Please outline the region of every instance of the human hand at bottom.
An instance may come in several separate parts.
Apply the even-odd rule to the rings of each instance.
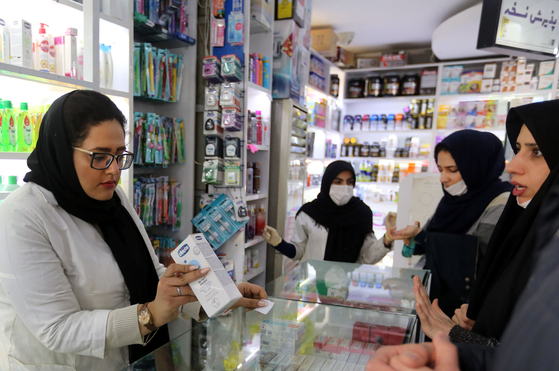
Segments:
[[[462,304],[461,307],[455,310],[455,314],[452,319],[452,321],[456,324],[469,331],[471,331],[475,322],[474,320],[468,318],[467,316],[468,304]]]
[[[248,282],[244,282],[237,285],[237,287],[243,296],[244,297],[240,299],[229,309],[235,309],[241,307],[246,307],[247,311],[252,310],[256,308],[263,307],[267,306],[267,303],[260,299],[268,299],[268,295],[263,288],[257,285],[252,284]]]
[[[421,324],[423,332],[429,337],[432,338],[437,332],[441,332],[448,334],[455,324],[440,308],[438,304],[438,299],[435,299],[431,305],[429,297],[418,276],[413,277],[414,283],[414,295],[416,299],[416,308]]]
[[[437,333],[433,338],[433,343],[411,344],[392,346],[386,346],[378,350],[368,363],[366,367],[366,371],[399,371],[420,370],[425,371],[429,370],[438,371],[459,371],[459,365],[457,348],[449,341],[448,336],[443,333]]]

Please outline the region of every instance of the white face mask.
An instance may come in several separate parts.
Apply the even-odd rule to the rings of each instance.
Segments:
[[[329,194],[333,202],[338,206],[342,206],[348,203],[353,196],[353,186],[341,185],[336,185],[332,184],[330,188]]]
[[[445,187],[445,191],[449,193],[450,195],[455,196],[460,196],[466,194],[468,190],[464,180],[462,180],[448,187]]]
[[[519,198],[517,197],[516,196],[517,203],[519,206],[525,209],[526,209],[529,204],[531,201],[531,199],[526,201],[522,203],[519,202]]]

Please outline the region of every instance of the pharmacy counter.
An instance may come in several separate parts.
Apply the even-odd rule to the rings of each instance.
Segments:
[[[218,370],[318,370],[323,371],[364,370],[368,360],[381,346],[408,343],[416,323],[416,315],[413,309],[413,291],[412,276],[417,275],[426,281],[429,275],[429,271],[415,270],[393,270],[370,266],[310,261],[302,264],[289,273],[270,283],[266,289],[275,306],[265,315],[254,311],[246,312],[242,307],[226,315],[209,319],[201,323],[195,323],[192,329],[173,340],[167,345],[130,366],[127,370],[191,370],[195,371]],[[288,368],[292,365],[301,366]]]

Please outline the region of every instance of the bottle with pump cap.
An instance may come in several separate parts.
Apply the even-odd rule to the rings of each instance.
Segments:
[[[262,234],[266,224],[266,213],[264,209],[264,205],[260,205],[260,209],[256,214],[256,236],[262,236]]]
[[[267,89],[271,88],[270,87],[270,65],[268,57],[264,56],[263,59],[262,67],[263,65],[262,82],[262,86]]]
[[[8,184],[4,186],[4,187],[3,191],[8,192],[10,192],[15,190],[20,187],[19,186],[17,183],[17,176],[8,176]]]
[[[2,132],[3,152],[15,152],[17,144],[17,129],[16,116],[14,111],[12,105],[11,101],[7,100],[4,103]]]
[[[56,51],[55,47],[54,38],[52,35],[48,35],[49,39],[49,72],[55,74],[56,74]]]
[[[17,130],[18,136],[16,152],[31,152],[33,144],[33,130],[31,118],[28,108],[28,103],[22,102],[20,106],[20,110],[18,114],[17,123]]]
[[[49,26],[43,23],[40,23],[39,34],[37,41],[36,48],[36,68],[40,71],[49,73],[50,71],[49,56],[50,52],[49,45],[49,37],[46,32],[45,26]]]
[[[249,206],[249,220],[247,224],[247,227],[248,231],[247,236],[248,240],[250,240],[254,239],[255,235],[256,223],[256,215],[254,205]]]

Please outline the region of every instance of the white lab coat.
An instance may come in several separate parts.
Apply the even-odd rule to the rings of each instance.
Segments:
[[[296,247],[296,254],[293,260],[323,260],[328,236],[328,230],[323,226],[316,223],[309,215],[304,212],[300,212],[295,221],[295,230],[290,242]],[[378,240],[372,232],[365,239],[356,263],[363,264],[374,264],[381,260],[391,249],[386,247],[382,238]],[[347,233],[351,233],[351,229],[348,229]]]
[[[34,183],[29,183],[12,193],[0,206],[0,370],[6,371],[35,370],[64,370],[105,371],[120,370],[128,364],[128,349],[126,345],[141,343],[136,306],[130,306],[129,293],[120,270],[108,245],[94,226],[68,213],[59,207],[52,193]],[[166,271],[158,261],[144,228],[123,191],[117,186],[117,192],[123,204],[133,217],[148,247],[159,277]],[[197,320],[200,304],[196,303],[185,311]],[[117,348],[107,349],[107,344],[119,344]]]

